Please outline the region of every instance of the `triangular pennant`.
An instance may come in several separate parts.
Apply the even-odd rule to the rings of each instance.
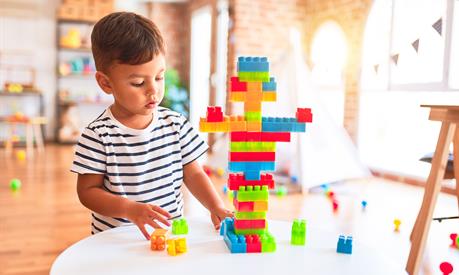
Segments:
[[[418,52],[420,39],[416,39],[415,41],[411,43],[411,44],[415,50],[417,54]]]
[[[376,74],[378,74],[379,66],[379,64],[375,64],[377,65],[374,65],[374,69]]]
[[[397,65],[399,56],[399,54],[395,54],[391,56],[391,58],[395,65]]]
[[[441,18],[437,20],[432,26],[438,33],[441,37],[442,33],[442,18]]]

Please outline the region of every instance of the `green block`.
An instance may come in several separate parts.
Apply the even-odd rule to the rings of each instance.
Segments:
[[[276,195],[279,197],[285,197],[283,196],[287,195],[288,190],[287,189],[285,186],[278,186],[276,189]]]
[[[269,72],[238,72],[239,81],[251,82],[255,82],[259,81],[264,82],[270,82],[270,79]]]
[[[261,112],[245,112],[245,120],[248,121],[260,121],[260,122],[262,121],[262,117]]]
[[[254,234],[261,235],[266,233],[267,232],[267,228],[263,229],[235,229],[235,234],[240,235],[250,235]]]
[[[22,184],[20,180],[15,178],[10,181],[10,188],[12,191],[16,191],[20,189]]]
[[[276,244],[275,239],[267,230],[266,233],[260,235],[260,239],[262,244],[262,252],[274,252],[276,249]]]
[[[459,237],[457,237],[456,240],[456,248],[459,248]]]
[[[235,218],[239,220],[253,220],[262,219],[266,219],[266,212],[235,212]]]
[[[291,238],[291,244],[294,245],[305,245],[306,237],[306,221],[304,220],[295,219],[292,225]]]
[[[237,190],[236,198],[239,202],[254,201],[267,201],[268,199],[269,194],[268,190],[268,186],[240,186],[238,192]]]
[[[172,227],[172,234],[177,235],[184,235],[188,233],[188,228],[187,221],[183,218],[179,219],[173,220]]]
[[[230,152],[275,152],[276,150],[276,143],[274,142],[230,142]]]

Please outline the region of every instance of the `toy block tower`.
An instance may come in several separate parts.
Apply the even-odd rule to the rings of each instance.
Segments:
[[[274,189],[275,184],[272,175],[261,171],[275,171],[275,160],[276,142],[290,142],[290,132],[305,132],[305,124],[312,121],[311,109],[305,108],[297,108],[296,118],[262,117],[262,101],[276,101],[277,96],[275,79],[269,75],[269,64],[266,57],[239,57],[237,65],[238,76],[231,78],[230,100],[234,102],[242,102],[244,106],[244,116],[224,116],[220,107],[207,107],[207,117],[200,119],[200,132],[229,132],[230,136],[228,188],[234,192],[233,202],[235,209],[235,219],[228,218],[223,221],[220,234],[224,236],[225,242],[232,253],[250,253],[275,251],[276,244],[274,238],[268,231],[266,216],[268,208],[268,189]]]

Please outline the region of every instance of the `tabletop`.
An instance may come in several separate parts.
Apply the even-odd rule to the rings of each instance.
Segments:
[[[276,238],[277,248],[274,253],[231,254],[225,244],[222,237],[213,229],[209,218],[188,218],[189,232],[186,236],[188,251],[182,255],[174,256],[169,256],[166,251],[151,251],[149,242],[144,239],[137,227],[133,226],[118,227],[86,238],[73,245],[60,254],[53,264],[51,270],[51,274],[166,274],[170,275],[175,274],[195,273],[204,274],[213,273],[221,275],[248,274],[306,274],[351,274],[355,275],[400,274],[406,274],[402,267],[394,265],[387,256],[358,242],[358,236],[354,236],[353,251],[352,255],[336,253],[338,235],[330,234],[323,230],[307,227],[306,246],[290,246],[291,222],[268,220],[269,230]]]

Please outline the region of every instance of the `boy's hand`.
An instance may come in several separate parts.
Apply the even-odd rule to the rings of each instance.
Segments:
[[[127,217],[131,222],[135,223],[148,241],[151,238],[145,228],[145,224],[148,224],[154,228],[161,228],[157,222],[159,222],[167,226],[170,226],[170,221],[166,220],[171,218],[170,214],[159,206],[143,203],[133,202],[128,205],[127,210]]]
[[[211,217],[212,223],[213,223],[216,230],[219,230],[221,225],[221,221],[225,219],[227,217],[234,217],[234,216],[233,212],[223,207],[219,207],[215,209],[215,210],[211,212]]]

